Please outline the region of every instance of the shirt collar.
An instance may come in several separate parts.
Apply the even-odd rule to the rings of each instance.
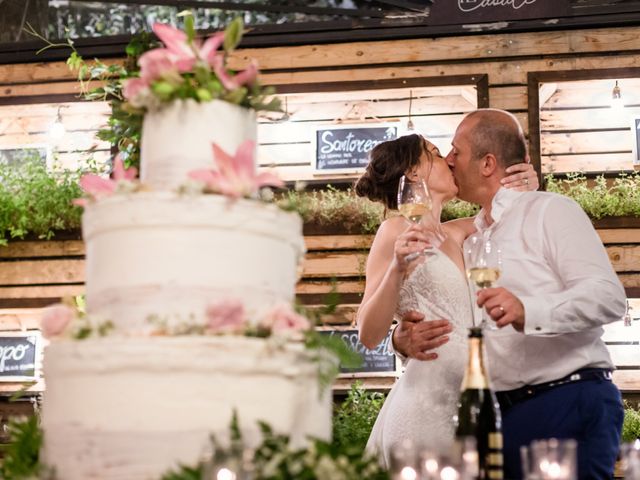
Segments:
[[[512,189],[508,189],[501,186],[492,199],[491,213],[491,217],[493,220],[493,224],[489,225],[485,218],[485,208],[481,209],[474,219],[474,225],[479,232],[492,228],[498,224],[503,215],[524,192],[516,191]]]

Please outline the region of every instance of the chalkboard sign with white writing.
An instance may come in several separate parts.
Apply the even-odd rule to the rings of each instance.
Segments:
[[[36,363],[38,362],[40,353],[40,334],[37,332],[23,332],[14,334],[10,332],[2,332],[0,335],[0,381],[7,381],[11,382],[33,380],[37,379]]]
[[[321,127],[317,129],[314,136],[315,166],[316,172],[323,171],[351,171],[364,168],[369,163],[368,152],[379,143],[397,138],[398,134],[398,124],[374,124],[369,126],[359,125]]]
[[[430,25],[436,25],[449,24],[447,25],[493,22],[509,20],[519,20],[563,17],[569,15],[569,0],[447,0],[436,2],[431,6],[428,21]]]
[[[320,332],[332,336],[337,335],[352,349],[358,353],[363,357],[363,365],[355,369],[340,368],[341,372],[346,373],[369,372],[396,372],[396,358],[390,347],[391,337],[391,330],[387,336],[375,349],[371,350],[367,349],[358,339],[358,330],[332,330]]]

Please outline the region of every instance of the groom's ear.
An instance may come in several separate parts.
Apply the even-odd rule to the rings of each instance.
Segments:
[[[494,154],[488,153],[482,158],[480,166],[480,172],[483,177],[488,177],[493,176],[498,168],[498,162]]]

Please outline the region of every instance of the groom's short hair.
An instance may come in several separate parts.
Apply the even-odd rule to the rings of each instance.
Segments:
[[[470,136],[471,147],[474,159],[479,159],[490,153],[494,155],[501,166],[505,168],[515,164],[524,162],[527,154],[526,141],[521,127],[515,116],[503,110],[493,109],[479,109],[467,115],[466,119],[475,120]]]

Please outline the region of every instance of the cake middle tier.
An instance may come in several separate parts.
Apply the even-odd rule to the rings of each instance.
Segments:
[[[216,195],[180,195],[166,192],[154,193],[145,192],[111,197],[87,207],[83,219],[83,234],[86,246],[86,287],[87,313],[104,321],[110,320],[118,331],[145,332],[160,322],[169,326],[204,323],[207,307],[224,300],[237,299],[243,302],[248,319],[255,322],[277,303],[293,301],[299,261],[304,253],[301,219],[298,215],[284,212],[275,206],[243,199],[235,201]]]

